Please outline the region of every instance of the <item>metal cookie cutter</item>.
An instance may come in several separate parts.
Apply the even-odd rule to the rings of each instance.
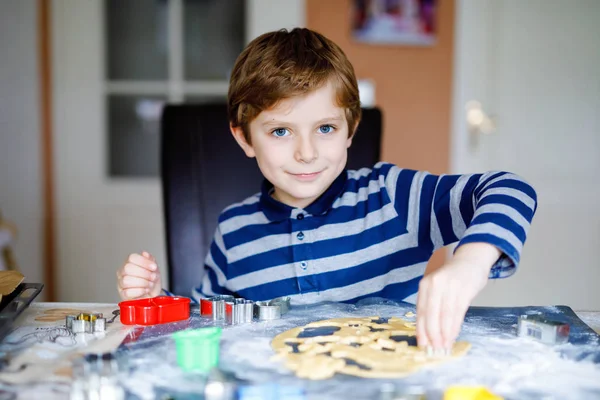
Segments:
[[[66,328],[70,330],[73,334],[82,333],[89,333],[104,332],[106,328],[106,320],[101,313],[83,313],[76,315],[70,315],[66,317]]]
[[[569,324],[554,320],[547,319],[541,315],[520,315],[518,321],[518,327],[517,329],[519,337],[528,337],[547,344],[562,344],[568,342],[570,330]]]
[[[92,353],[84,356],[73,361],[73,369],[72,367],[73,380],[70,396],[70,400],[102,399],[121,400],[125,399],[125,391],[118,381],[117,376],[120,369],[118,361],[113,353]]]
[[[227,323],[234,325],[248,323],[252,322],[254,311],[254,303],[253,301],[237,298],[232,301],[225,302],[225,310]]]
[[[420,386],[413,385],[405,386],[398,386],[392,383],[385,383],[380,386],[379,395],[379,400],[425,400],[426,393],[424,387]]]
[[[211,318],[215,321],[225,320],[226,316],[225,303],[234,301],[234,297],[229,295],[222,295],[220,296],[215,296],[205,299],[201,299],[200,312],[201,310],[201,316]]]
[[[290,297],[281,297],[268,301],[260,301],[255,303],[254,313],[256,318],[260,321],[280,319],[279,318],[290,310]]]

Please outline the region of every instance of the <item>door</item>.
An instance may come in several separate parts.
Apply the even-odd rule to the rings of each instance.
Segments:
[[[462,0],[457,2],[457,21],[452,166],[453,172],[469,172],[500,169],[517,173],[532,183],[538,192],[539,206],[523,252],[521,264],[515,276],[505,280],[492,281],[475,302],[490,305],[548,305],[565,304],[577,309],[597,309],[600,305],[600,268],[597,249],[600,244],[600,87],[600,2],[593,0],[564,1],[556,0]],[[490,133],[479,131],[467,123],[465,107],[470,100],[477,100],[496,128]]]

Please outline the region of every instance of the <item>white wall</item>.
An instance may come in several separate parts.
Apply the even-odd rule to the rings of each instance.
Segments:
[[[304,27],[306,19],[306,9],[305,0],[247,0],[247,17],[246,36],[248,42],[261,34],[271,31],[278,30],[284,28],[290,29],[296,27]]]
[[[18,1],[0,1],[0,207],[5,217],[18,224],[19,236],[14,248],[19,265],[28,282],[42,282],[42,198],[40,132],[39,125],[38,63],[37,54],[37,0],[20,0]]]

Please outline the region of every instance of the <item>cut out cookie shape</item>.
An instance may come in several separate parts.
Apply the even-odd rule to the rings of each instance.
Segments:
[[[470,344],[466,342],[456,342],[449,357],[432,357],[416,346],[416,328],[414,323],[398,318],[381,318],[376,316],[360,318],[341,318],[319,321],[289,330],[275,337],[272,342],[272,347],[277,353],[274,359],[283,360],[287,368],[293,370],[298,377],[316,380],[330,378],[339,373],[369,378],[395,378],[404,376],[449,360],[449,358],[462,356],[468,352]]]

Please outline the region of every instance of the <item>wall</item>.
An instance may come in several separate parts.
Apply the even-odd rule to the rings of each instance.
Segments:
[[[453,43],[454,37],[454,0],[440,1],[438,24],[438,43],[433,47],[388,46],[360,44],[352,41],[350,24],[351,2],[346,0],[306,0],[306,26],[320,32],[340,45],[354,66],[358,79],[371,79],[375,82],[376,104],[383,109],[384,125],[382,149],[382,159],[405,168],[422,169],[435,173],[449,172],[450,113],[451,107]],[[443,252],[435,255],[431,265],[438,265],[443,258]]]
[[[21,270],[29,282],[42,282],[42,212],[41,155],[40,142],[37,44],[37,0],[21,0],[19,1],[0,1],[0,170],[0,207],[6,219],[10,219],[17,224],[19,230],[18,239],[14,247],[17,260]]]
[[[284,28],[290,29],[296,27],[301,27],[305,25],[305,11],[306,9],[305,0],[247,0],[246,5],[247,16],[246,37],[248,42],[260,35],[267,32]]]
[[[371,78],[376,84],[376,102],[383,109],[384,119],[383,159],[407,168],[425,169],[435,173],[442,173],[448,171],[452,70],[453,32],[454,28],[454,1],[440,1],[439,18],[439,43],[433,47],[383,46],[357,43],[352,41],[349,18],[351,11],[351,2],[344,0],[307,0],[307,27],[317,30],[340,45],[353,64],[358,78]]]

